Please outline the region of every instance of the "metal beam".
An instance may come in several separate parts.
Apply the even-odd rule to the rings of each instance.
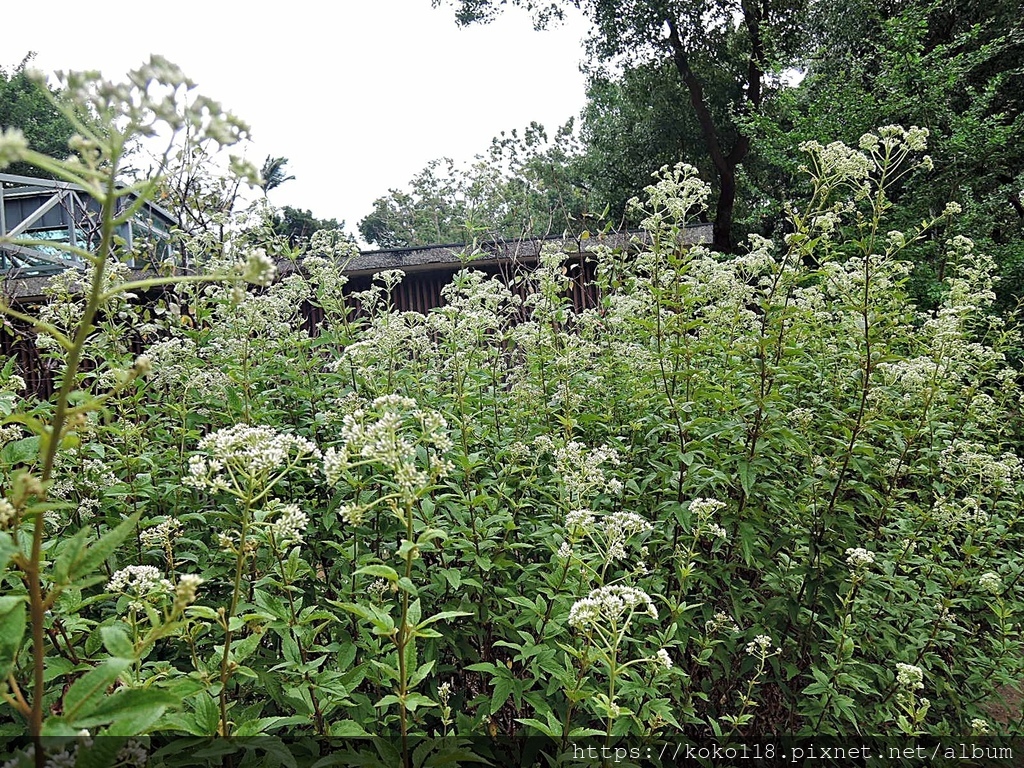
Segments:
[[[41,218],[50,210],[60,203],[63,202],[68,195],[70,190],[61,190],[51,196],[49,200],[38,208],[29,216],[12,229],[7,236],[14,237],[19,236],[33,224]]]

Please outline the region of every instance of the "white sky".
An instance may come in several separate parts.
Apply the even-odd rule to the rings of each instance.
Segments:
[[[246,154],[259,167],[268,154],[289,157],[288,172],[297,178],[270,192],[271,203],[311,210],[318,217],[344,219],[349,232],[372,209],[372,201],[392,187],[401,187],[432,158],[447,156],[463,161],[487,149],[493,136],[536,120],[551,130],[579,112],[585,102],[584,79],[578,68],[587,24],[578,14],[554,30],[535,32],[526,12],[510,8],[492,24],[458,29],[450,7],[431,8],[430,0],[355,0],[234,3],[188,0],[171,3],[130,3],[114,6],[53,0],[42,5],[20,2],[5,3],[0,48],[0,66],[10,70],[32,49],[38,53],[32,65],[43,71],[97,69],[116,80],[157,52],[178,65],[199,85],[196,91],[215,99],[252,126],[254,140]]]

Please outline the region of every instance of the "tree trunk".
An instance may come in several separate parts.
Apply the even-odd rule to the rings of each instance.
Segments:
[[[735,166],[731,166],[726,172],[719,172],[720,189],[716,207],[716,212],[713,224],[713,249],[721,253],[731,253],[734,249],[732,230],[736,192],[736,181]]]
[[[719,180],[719,191],[713,229],[713,249],[723,253],[732,253],[735,247],[732,234],[736,194],[736,170],[750,150],[750,138],[739,130],[736,141],[728,155],[723,149],[720,135],[704,96],[703,85],[690,66],[688,54],[678,33],[674,18],[666,18],[666,24],[669,30],[669,41],[673,54],[673,61],[689,94],[691,103],[700,126],[705,144]],[[763,44],[760,33],[761,10],[755,3],[743,2],[742,6],[746,25],[751,39],[751,51],[748,63],[747,105],[754,110],[760,108],[761,98]]]

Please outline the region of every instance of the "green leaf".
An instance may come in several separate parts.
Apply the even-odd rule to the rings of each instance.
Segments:
[[[258,718],[238,723],[231,733],[235,737],[241,737],[256,736],[291,725],[303,726],[309,724],[309,718],[305,716],[291,716],[287,717],[277,716]]]
[[[13,556],[17,551],[17,547],[14,545],[12,537],[6,532],[0,531],[0,572],[6,569],[7,565]]]
[[[21,464],[26,464],[35,459],[39,452],[40,438],[38,434],[7,443],[0,451],[0,462],[9,467]]]
[[[104,646],[112,656],[135,660],[135,651],[134,646],[125,631],[119,626],[107,626],[100,629],[101,634]]]
[[[74,737],[78,735],[80,728],[76,728],[69,723],[64,718],[58,717],[48,717],[44,722],[42,728],[42,735],[46,737]],[[27,766],[31,764],[26,762],[22,764]]]
[[[435,660],[430,660],[419,667],[409,680],[408,687],[410,688],[415,686],[426,678],[435,665]]]
[[[420,621],[422,614],[422,605],[420,600],[416,598],[409,606],[406,619],[409,625],[415,627]]]
[[[562,734],[560,725],[556,728],[548,724],[534,718],[523,718],[521,719],[516,719],[516,722],[535,728],[550,738],[560,738]]]
[[[106,768],[118,764],[117,755],[124,746],[126,739],[120,738],[115,738],[110,734],[105,734],[102,738],[94,739],[89,746],[79,743],[76,755],[75,768]]]
[[[83,551],[76,550],[67,565],[66,572],[66,583],[72,583],[85,576],[90,574],[100,566],[134,530],[142,513],[138,511]]]
[[[331,736],[345,738],[366,737],[370,735],[358,722],[351,720],[341,720],[332,724],[330,728]]]
[[[80,728],[87,728],[111,722],[106,734],[118,736],[132,736],[144,734],[162,715],[167,708],[180,703],[174,695],[164,690],[150,688],[148,689],[123,689],[105,699],[101,704],[86,715],[68,719]]]
[[[198,693],[193,702],[195,713],[194,719],[198,730],[197,735],[206,735],[211,736],[216,734],[220,720],[220,714],[217,703],[211,695],[204,690]]]
[[[231,656],[233,660],[239,663],[250,657],[258,646],[263,636],[256,633],[252,633],[239,642],[233,643],[231,650]]]
[[[458,611],[443,611],[429,617],[417,625],[417,629],[426,627],[436,622],[453,618],[465,616],[472,616],[472,612]]]
[[[84,675],[71,686],[64,698],[63,706],[64,718],[70,722],[77,722],[78,718],[84,716],[100,705],[106,690],[117,680],[118,676],[132,664],[131,660],[120,658],[110,658]]]
[[[488,714],[494,715],[504,705],[511,695],[514,685],[514,681],[509,676],[499,676],[493,682],[494,686]]]
[[[5,680],[10,673],[20,649],[26,626],[26,598],[21,596],[5,596],[0,598],[0,680]]]
[[[427,697],[421,694],[416,693],[407,694],[405,702],[406,708],[410,711],[414,711],[419,707],[430,707],[437,706],[437,704]]]
[[[391,582],[396,582],[400,579],[398,573],[392,568],[386,565],[381,564],[364,566],[355,571],[355,575],[366,575],[378,578],[383,578]]]

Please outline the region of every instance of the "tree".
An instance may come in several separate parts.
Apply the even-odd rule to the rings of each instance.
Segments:
[[[69,120],[54,106],[53,102],[36,82],[27,75],[26,68],[36,54],[31,52],[9,73],[0,67],[0,129],[17,128],[23,132],[31,148],[44,154],[56,157],[66,157],[69,153],[68,143],[75,131]],[[49,175],[24,163],[16,163],[9,167],[6,172],[19,175],[44,176]],[[50,88],[50,97],[59,99],[59,91]]]
[[[588,48],[597,61],[613,61],[626,67],[671,62],[688,95],[689,105],[700,131],[706,155],[715,174],[717,196],[714,221],[714,246],[721,251],[734,250],[733,229],[739,170],[751,149],[751,136],[744,126],[743,117],[760,112],[766,96],[781,83],[779,74],[796,58],[807,4],[805,0],[566,0],[562,2],[539,2],[535,0],[512,0],[512,4],[530,10],[538,28],[563,17],[566,6],[581,7],[595,27]],[[455,7],[458,24],[490,21],[501,11],[507,0],[446,0]],[[720,76],[732,81],[726,98],[713,98],[709,83]],[[436,8],[443,0],[431,0]]]
[[[346,222],[333,219],[318,219],[314,217],[311,211],[299,209],[284,205],[271,219],[271,225],[275,234],[287,239],[289,245],[293,248],[299,247],[303,242],[307,242],[315,232],[323,230],[344,230]],[[345,235],[346,239],[354,241],[351,236]]]
[[[714,170],[702,148],[700,129],[688,106],[688,96],[671,63],[663,62],[634,66],[617,75],[600,71],[592,72],[587,91],[587,101],[581,116],[581,139],[584,146],[579,163],[594,198],[608,204],[612,218],[630,223],[628,201],[650,183],[652,174],[665,165],[672,165],[683,160],[697,167],[703,178],[713,178]]]
[[[287,157],[275,157],[268,155],[264,163],[260,172],[261,181],[259,186],[263,191],[265,196],[271,190],[288,181],[296,179],[291,175],[286,175],[285,167],[289,161]]]
[[[958,202],[964,210],[951,230],[914,246],[916,299],[932,304],[938,300],[946,261],[945,238],[958,231],[969,233],[998,262],[1003,279],[998,286],[1001,310],[1009,311],[1024,294],[1024,257],[1019,244],[1024,235],[1024,91],[1020,62],[1024,59],[1024,26],[1019,15],[1019,4],[1008,0],[955,0],[944,4],[907,0],[880,6],[865,1],[838,4],[830,0],[816,4],[811,18],[814,44],[805,80],[780,112],[777,123],[761,127],[760,144],[784,166],[787,149],[806,139],[839,140],[855,144],[863,133],[882,124],[917,125],[929,129],[928,148],[935,170],[914,175],[892,190],[893,201],[899,201],[901,219],[892,223],[902,230],[943,209],[948,201]]]
[[[579,164],[580,150],[570,121],[550,137],[541,125],[533,123],[521,132],[514,130],[494,138],[487,154],[477,156],[469,163],[460,165],[450,158],[435,159],[410,180],[408,190],[392,189],[374,202],[374,210],[358,223],[363,239],[384,249],[432,244],[467,243],[481,239],[501,240],[579,232],[593,222],[588,207],[588,190]]]

